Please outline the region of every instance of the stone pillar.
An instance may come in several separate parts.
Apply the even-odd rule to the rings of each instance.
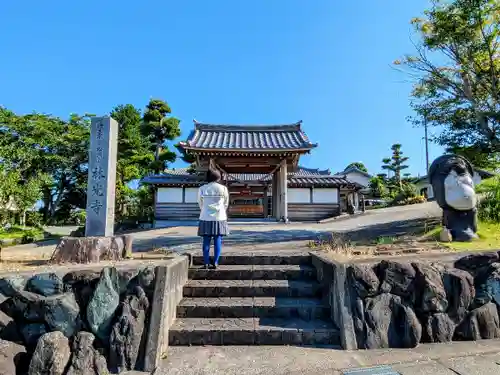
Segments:
[[[110,117],[94,117],[91,121],[88,180],[85,236],[113,236],[114,231],[115,195],[117,152],[118,130],[118,123]]]
[[[283,160],[280,167],[280,175],[279,173],[280,183],[280,219],[283,217],[286,223],[288,220],[288,212],[287,189],[287,177],[288,177],[286,160]]]

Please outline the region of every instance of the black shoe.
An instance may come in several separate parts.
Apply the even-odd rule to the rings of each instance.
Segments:
[[[207,270],[207,269],[211,268],[209,267],[211,266],[206,264],[201,268]]]
[[[210,265],[210,269],[214,269],[214,270],[218,268],[218,265],[213,263]]]

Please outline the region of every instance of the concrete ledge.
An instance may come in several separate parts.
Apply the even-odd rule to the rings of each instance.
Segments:
[[[351,289],[347,279],[347,270],[348,264],[337,262],[318,252],[311,252],[312,262],[317,271],[317,279],[324,289],[323,295],[330,308],[331,319],[339,329],[341,345],[344,350],[354,350],[358,349],[358,345],[352,317]]]
[[[183,288],[188,279],[188,270],[190,261],[190,257],[186,256],[180,256],[173,259],[167,264],[156,267],[155,272],[156,277],[151,314],[150,318],[148,340],[146,344],[146,351],[144,361],[144,370],[152,372],[159,364],[161,359],[165,357],[168,349],[169,329],[173,322],[176,316],[176,309],[183,296]]]

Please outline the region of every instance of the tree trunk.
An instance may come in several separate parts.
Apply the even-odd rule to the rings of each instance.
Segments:
[[[55,220],[55,214],[56,210],[60,203],[63,197],[64,189],[66,180],[65,175],[62,175],[59,183],[58,186],[56,193],[57,198],[56,198],[55,202],[53,202],[50,208],[50,223],[53,224]]]
[[[156,146],[155,155],[155,161],[158,162],[159,162],[160,158],[160,156],[162,148],[162,144],[160,143],[159,142]],[[158,174],[162,172],[162,171],[158,165],[155,168],[155,174]]]
[[[43,206],[42,211],[44,222],[48,222],[50,213],[50,209],[52,201],[52,195],[50,189],[46,185],[43,189]]]

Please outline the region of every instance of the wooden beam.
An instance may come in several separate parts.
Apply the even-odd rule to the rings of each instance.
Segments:
[[[272,186],[273,190],[272,194],[273,200],[273,216],[277,221],[279,218],[279,188],[278,171],[275,171],[272,176]]]
[[[288,220],[288,207],[287,184],[287,175],[288,177],[287,168],[287,164],[285,160],[284,160],[281,165],[280,170],[280,181],[281,193],[281,197],[280,220],[282,217],[286,223]]]
[[[228,165],[224,166],[224,170],[228,173],[233,174],[240,174],[238,173],[247,174],[269,174],[273,171],[271,167],[265,168],[261,168],[243,167],[238,167],[226,166]]]
[[[253,157],[235,156],[230,157],[224,156],[217,156],[216,158],[218,163],[222,165],[234,164],[243,165],[263,164],[266,165],[275,165],[279,164],[282,158],[278,157],[265,157],[257,156]]]

